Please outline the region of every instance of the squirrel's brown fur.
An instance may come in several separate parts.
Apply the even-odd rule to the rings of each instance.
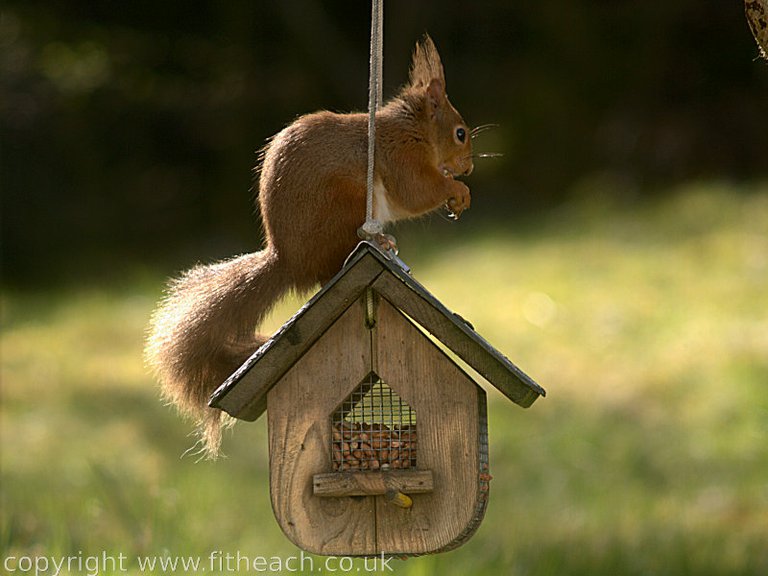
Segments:
[[[211,456],[217,455],[224,414],[207,406],[211,393],[267,339],[254,331],[277,301],[287,290],[305,291],[332,278],[358,241],[357,230],[365,219],[367,155],[367,114],[337,114],[323,111],[303,116],[273,137],[264,150],[258,179],[260,207],[266,239],[264,250],[210,265],[196,266],[169,284],[167,295],[153,315],[145,355],[161,382],[163,396],[199,423],[205,451]],[[446,97],[443,67],[433,41],[426,35],[414,51],[409,83],[376,114],[376,126],[374,215],[383,223],[418,216],[446,204],[457,215],[470,206],[469,188],[452,177],[472,172],[470,131]]]

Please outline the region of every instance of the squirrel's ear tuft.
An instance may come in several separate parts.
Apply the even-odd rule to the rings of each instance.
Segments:
[[[446,86],[442,62],[434,43],[427,33],[424,37],[416,46],[413,55],[410,73],[410,85],[413,87],[428,87],[432,81],[438,81],[444,90]]]

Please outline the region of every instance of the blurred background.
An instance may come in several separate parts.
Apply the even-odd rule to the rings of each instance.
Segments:
[[[364,110],[367,102],[369,3],[294,0],[277,2],[201,2],[192,7],[175,2],[5,2],[0,29],[2,80],[3,279],[8,282],[78,281],[82,275],[125,263],[180,262],[256,248],[260,240],[252,203],[251,174],[256,152],[268,138],[300,114],[324,108],[339,111]],[[385,8],[385,93],[392,94],[406,79],[412,45],[426,31],[433,35],[444,59],[450,96],[470,124],[498,123],[501,127],[475,141],[479,150],[504,153],[502,158],[483,161],[469,183],[478,195],[473,210],[512,215],[548,210],[607,181],[617,201],[626,202],[693,178],[755,179],[768,173],[768,79],[738,2],[663,1],[577,2],[410,2],[391,0]]]
[[[479,161],[467,182],[473,193],[473,208],[455,225],[435,216],[397,227],[401,250],[418,279],[547,389],[550,395],[523,412],[490,392],[492,494],[487,519],[470,543],[450,554],[398,562],[396,574],[764,574],[768,569],[768,174],[768,62],[760,60],[740,2],[679,0],[410,2],[389,0],[385,4],[384,91],[391,96],[406,79],[412,45],[428,31],[443,56],[450,98],[470,125],[499,124],[475,140],[475,150],[504,155]],[[111,553],[207,555],[212,549],[263,555],[297,553],[279,532],[269,508],[265,422],[237,426],[224,444],[228,459],[214,463],[177,458],[193,443],[190,426],[163,405],[140,357],[144,328],[167,277],[193,264],[258,249],[261,237],[251,178],[257,151],[268,137],[306,111],[366,109],[370,3],[309,0],[202,2],[10,1],[0,6],[0,170],[2,254],[1,556]],[[303,301],[284,302],[269,322],[276,329]]]

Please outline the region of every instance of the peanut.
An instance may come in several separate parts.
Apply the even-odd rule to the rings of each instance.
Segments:
[[[362,423],[343,421],[334,424],[332,431],[332,459],[333,469],[337,471],[356,470],[372,470],[405,469],[416,466],[417,435],[415,425],[396,426],[391,428],[382,423]]]

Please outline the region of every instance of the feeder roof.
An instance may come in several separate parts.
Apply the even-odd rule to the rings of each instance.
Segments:
[[[392,260],[371,243],[361,242],[350,256],[341,271],[314,296],[213,393],[209,405],[220,409],[237,418],[252,421],[258,419],[265,410],[267,393],[282,377],[343,313],[362,296],[366,289],[371,288],[407,315],[445,347],[469,365],[510,400],[523,407],[529,407],[540,396],[545,396],[545,390],[478,334],[469,323],[445,307],[404,269],[399,263]]]

